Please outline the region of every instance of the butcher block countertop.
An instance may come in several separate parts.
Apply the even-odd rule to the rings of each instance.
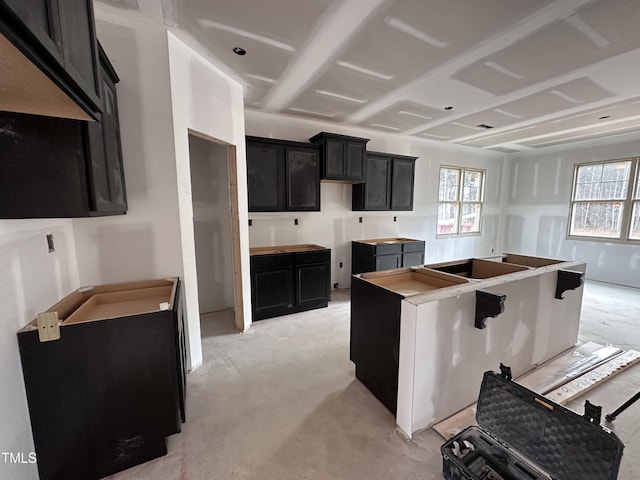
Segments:
[[[264,255],[275,254],[290,253],[312,251],[322,251],[328,249],[325,247],[313,244],[298,244],[296,245],[286,245],[276,246],[258,247],[250,248],[250,255]]]

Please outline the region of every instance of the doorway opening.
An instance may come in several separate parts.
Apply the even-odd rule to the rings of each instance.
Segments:
[[[235,146],[222,143],[197,132],[190,130],[188,135],[190,164],[194,238],[198,289],[198,302],[201,315],[226,310],[233,311],[236,329],[244,330],[240,256],[236,155]]]

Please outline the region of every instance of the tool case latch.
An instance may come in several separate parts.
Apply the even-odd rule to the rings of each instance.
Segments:
[[[511,368],[508,366],[503,365],[505,364],[500,363],[500,376],[507,380],[511,380],[512,378]]]
[[[599,425],[601,421],[602,407],[593,404],[586,400],[584,408],[585,410],[583,417],[592,423]]]

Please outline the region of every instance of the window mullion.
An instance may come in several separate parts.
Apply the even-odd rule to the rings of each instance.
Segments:
[[[621,238],[628,240],[630,239],[631,219],[633,208],[633,199],[637,187],[636,182],[638,182],[638,164],[640,160],[637,157],[633,162],[632,161],[627,190],[627,196],[624,202],[621,229]]]

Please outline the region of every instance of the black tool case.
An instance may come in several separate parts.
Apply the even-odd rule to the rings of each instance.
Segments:
[[[512,381],[510,369],[501,365],[501,373],[485,372],[478,401],[476,418],[479,425],[466,428],[441,446],[444,479],[452,480],[616,480],[624,446],[614,433],[600,426],[601,408],[586,403],[586,414],[582,416]]]

